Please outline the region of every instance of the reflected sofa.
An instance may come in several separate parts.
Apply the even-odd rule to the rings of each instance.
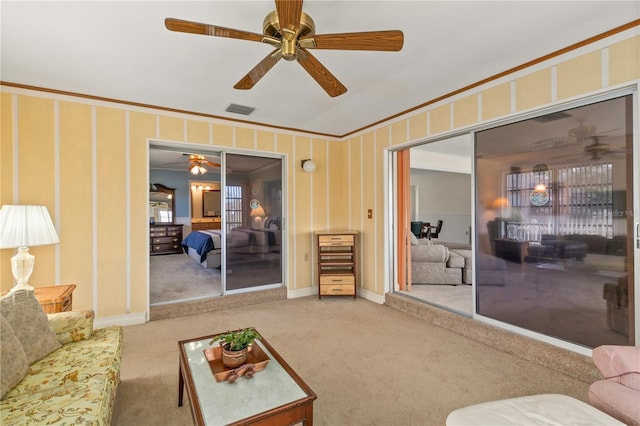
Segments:
[[[47,315],[40,309],[32,291],[21,291],[16,293],[31,293],[31,295],[18,295],[15,299],[25,301],[12,308],[10,295],[2,299],[2,399],[0,403],[0,425],[79,424],[110,425],[117,390],[120,380],[120,364],[122,348],[122,327],[116,326],[93,330],[94,314],[92,310],[65,312]],[[25,334],[29,324],[39,324],[37,329]]]
[[[558,259],[567,259],[584,260],[587,254],[609,255],[622,256],[626,256],[626,243],[627,239],[625,235],[621,235],[609,238],[600,235],[574,234],[563,235],[543,234],[539,245],[530,245],[526,262],[534,262]]]

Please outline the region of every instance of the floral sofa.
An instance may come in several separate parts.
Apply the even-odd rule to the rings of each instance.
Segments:
[[[122,349],[122,328],[117,326],[93,330],[94,312],[90,310],[45,314],[31,291],[18,291],[3,298],[1,316],[1,379],[0,425],[56,425],[65,424],[110,425],[118,385],[120,381],[120,364]]]

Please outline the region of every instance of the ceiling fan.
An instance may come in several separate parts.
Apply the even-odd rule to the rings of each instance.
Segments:
[[[552,157],[555,159],[559,159],[565,162],[576,162],[585,161],[585,157],[590,161],[598,161],[624,158],[626,154],[625,149],[615,149],[609,144],[601,141],[607,136],[592,135],[584,138],[583,143],[583,148],[582,153],[576,153]]]
[[[192,174],[196,175],[200,174],[204,174],[208,171],[205,166],[220,168],[221,167],[220,163],[212,162],[208,160],[204,156],[195,154],[181,154],[184,155],[189,155],[189,160],[175,163],[166,163],[163,165],[182,164],[188,164],[187,170],[189,170]]]
[[[620,129],[613,129],[601,132],[597,132],[597,129],[595,125],[585,125],[586,118],[582,117],[576,119],[578,122],[578,126],[568,130],[566,136],[552,137],[539,140],[534,143],[533,151],[537,151],[578,143],[585,143],[588,138],[601,136]]]
[[[622,158],[626,152],[623,150],[616,150],[612,149],[610,145],[605,143],[601,142],[601,136],[592,136],[585,139],[584,153],[590,156],[591,160],[595,161],[603,159],[605,157],[609,157]]]
[[[172,31],[212,36],[232,38],[264,43],[276,48],[235,84],[234,89],[250,90],[281,58],[290,61],[296,60],[332,98],[341,95],[347,91],[346,87],[310,53],[309,49],[359,50],[384,51],[398,51],[402,49],[404,37],[402,31],[392,30],[328,34],[315,34],[315,25],[311,17],[302,11],[303,0],[275,0],[276,9],[266,16],[263,23],[263,34],[261,34],[173,18],[165,18],[165,27]]]

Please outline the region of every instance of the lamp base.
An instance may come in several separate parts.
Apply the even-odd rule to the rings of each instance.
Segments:
[[[17,284],[9,290],[8,295],[18,291],[21,290],[33,291],[34,289],[35,288],[29,285],[30,284],[23,283],[19,283]]]
[[[29,253],[28,247],[19,247],[16,255],[11,258],[12,272],[17,283],[9,292],[9,294],[13,293],[19,290],[33,290],[33,287],[28,284],[28,280],[33,270],[35,259],[35,257]]]

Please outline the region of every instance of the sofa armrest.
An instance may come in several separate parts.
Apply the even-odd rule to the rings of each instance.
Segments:
[[[446,263],[449,258],[449,250],[445,246],[439,245],[417,245],[411,246],[411,258],[412,262],[429,262]]]
[[[640,347],[632,346],[603,345],[594,349],[592,353],[592,358],[594,363],[606,379],[614,381],[636,390],[640,390]]]
[[[95,313],[93,310],[78,310],[73,311],[49,314],[47,315],[49,324],[53,329],[59,342],[65,344],[87,339],[92,336]]]

